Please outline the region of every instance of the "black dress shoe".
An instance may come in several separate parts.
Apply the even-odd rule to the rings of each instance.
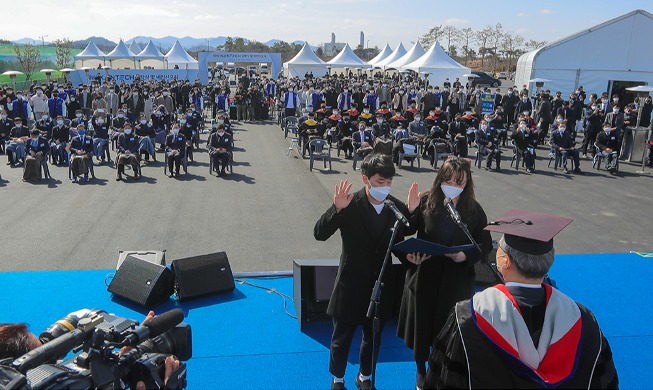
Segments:
[[[357,374],[356,381],[356,387],[360,390],[372,390],[372,381],[369,379],[362,381],[361,381],[359,376]]]
[[[116,179],[116,181],[122,181],[123,180],[122,176],[118,176]]]
[[[338,382],[332,381],[331,390],[345,390],[346,388],[344,384],[344,382]]]

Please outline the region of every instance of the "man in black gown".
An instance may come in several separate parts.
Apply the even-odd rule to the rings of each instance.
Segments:
[[[542,281],[554,260],[553,237],[571,223],[571,219],[522,210],[511,210],[496,222],[490,223],[486,229],[504,234],[496,254],[497,266],[505,279],[505,285],[497,285],[477,294],[470,300],[460,302],[453,308],[443,329],[434,343],[424,388],[618,388],[618,379],[610,347],[591,311]]]

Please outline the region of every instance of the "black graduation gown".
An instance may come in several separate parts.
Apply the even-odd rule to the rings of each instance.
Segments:
[[[475,279],[474,264],[482,258],[475,248],[464,252],[468,259],[460,264],[445,256],[432,257],[418,266],[400,258],[407,268],[399,318],[397,333],[409,348],[413,349],[415,360],[425,362],[428,358],[433,340],[445,323],[450,310],[458,301],[471,298],[474,293],[474,283]],[[417,238],[448,246],[453,246],[469,244],[469,240],[462,230],[453,222],[442,206],[436,217],[426,210],[427,196],[423,196],[420,203],[419,212],[414,213],[410,222],[417,230]],[[467,228],[486,254],[491,250],[491,237],[489,232],[483,230],[487,225],[487,216],[478,202],[470,217],[462,216],[463,222],[467,224]]]
[[[391,235],[391,228],[395,222],[395,217],[386,206],[379,215],[370,204],[364,188],[353,194],[350,205],[337,214],[334,204],[323,214],[314,227],[314,237],[320,241],[325,241],[339,229],[342,241],[342,252],[333,292],[327,310],[328,315],[338,320],[353,323],[361,323],[366,316],[372,290],[382,265]],[[394,286],[393,267],[388,267],[385,273],[381,301],[381,318],[389,318],[393,304]],[[408,216],[405,204],[390,195],[389,197],[401,212]],[[400,223],[395,242],[403,241],[404,233],[404,226]]]
[[[449,388],[470,388],[470,378],[472,388],[534,389],[545,388],[541,383],[515,373],[505,359],[497,354],[497,349],[478,328],[472,317],[470,301],[466,300],[458,303],[452,310],[443,329],[434,342],[433,352],[429,358],[429,369],[425,378],[424,389]],[[596,320],[590,310],[579,304],[582,321],[582,339],[578,364],[573,375],[555,388],[575,389],[584,388],[609,389],[618,388],[618,378],[612,357],[612,353],[607,340],[602,333]]]

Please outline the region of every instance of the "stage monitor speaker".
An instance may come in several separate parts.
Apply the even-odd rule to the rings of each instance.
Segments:
[[[173,274],[170,269],[164,266],[131,256],[127,256],[115,275],[108,287],[108,291],[116,295],[136,303],[148,309],[151,309],[168,300],[173,292]]]
[[[178,300],[182,301],[210,294],[214,294],[230,292],[235,289],[235,285],[232,271],[225,251],[216,253],[174,260],[172,262],[171,268],[175,276],[175,294]]]
[[[166,262],[165,255],[166,251],[146,250],[135,251],[119,250],[119,258],[117,263],[116,270],[118,270],[128,255],[136,258],[144,260],[154,264],[158,264],[166,267]]]
[[[329,318],[326,312],[337,274],[339,259],[295,259],[293,265],[293,297],[295,309],[301,329],[306,322],[328,320]],[[397,259],[393,259],[393,269],[395,278],[395,290],[393,315],[397,316],[404,284],[405,274],[403,266]]]

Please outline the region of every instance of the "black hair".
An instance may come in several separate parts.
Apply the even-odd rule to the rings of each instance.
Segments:
[[[25,354],[30,351],[30,342],[27,324],[22,323],[16,324],[0,324],[0,358],[11,358],[15,359]]]
[[[378,174],[384,178],[392,178],[395,174],[395,168],[391,156],[384,154],[376,153],[372,153],[365,157],[361,165],[361,173],[367,177],[370,178],[376,174]]]

